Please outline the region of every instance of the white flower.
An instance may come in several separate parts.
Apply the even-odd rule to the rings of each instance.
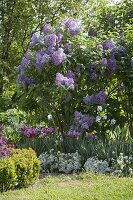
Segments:
[[[52,115],[50,114],[47,116],[49,121],[50,120],[52,119]]]
[[[116,120],[114,119],[111,120],[111,125],[114,125],[116,122]]]
[[[107,120],[107,115],[104,115],[103,118],[105,120]]]
[[[100,122],[101,118],[102,117],[98,116],[96,118],[96,122]]]
[[[97,109],[98,112],[101,112],[102,110],[102,106],[98,106]]]

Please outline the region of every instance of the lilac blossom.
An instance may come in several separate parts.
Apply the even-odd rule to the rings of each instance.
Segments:
[[[67,78],[71,78],[75,81],[76,81],[76,77],[73,71],[72,70],[68,70],[66,76]]]
[[[57,38],[56,34],[50,34],[45,36],[45,41],[46,45],[51,46],[56,46],[58,37]]]
[[[36,82],[34,78],[32,77],[27,77],[23,74],[19,74],[17,79],[17,83],[20,84],[27,85],[36,84]]]
[[[117,68],[117,64],[116,60],[114,56],[112,56],[108,59],[107,63],[108,65],[108,69],[112,72],[114,73],[115,72]]]
[[[115,44],[113,40],[106,40],[102,45],[104,50],[106,50],[110,49],[110,50],[114,48],[115,46]]]
[[[89,127],[92,126],[93,122],[93,117],[87,115],[83,115],[81,112],[75,111],[75,126],[80,128],[78,129],[80,130],[87,129],[91,128]]]
[[[95,95],[93,94],[90,96],[83,97],[83,100],[86,105],[93,104],[95,101]]]
[[[70,18],[66,20],[65,25],[65,29],[69,31],[71,37],[73,37],[78,34],[80,33],[80,29],[81,29],[79,25],[79,21],[75,19]]]
[[[73,78],[68,78],[59,73],[57,73],[56,76],[55,84],[59,86],[61,85],[65,85],[66,87],[70,89],[74,89],[74,82]]]
[[[106,101],[106,95],[104,91],[102,90],[103,91],[99,91],[95,96],[95,102],[97,103],[104,104]]]
[[[106,67],[107,63],[107,59],[106,58],[102,58],[101,62],[100,60],[101,65],[105,65]]]
[[[52,56],[52,55],[55,51],[56,50],[54,46],[49,46],[47,49],[47,51],[48,55]]]
[[[90,79],[95,81],[96,79],[97,81],[98,75],[95,73],[97,72],[93,72],[92,74],[91,72]]]
[[[70,89],[74,89],[74,82],[73,78],[69,78],[65,77],[64,79],[64,83],[66,87]]]
[[[43,40],[36,34],[33,34],[32,38],[31,36],[30,45],[31,47],[37,44],[44,44]]]
[[[49,33],[51,29],[51,25],[47,23],[44,25],[43,33],[44,31],[44,34],[48,34]]]
[[[115,46],[111,51],[111,56],[116,56],[114,57],[123,56],[127,55],[127,48],[125,47],[119,46]]]
[[[57,44],[60,44],[63,36],[61,33],[57,33],[56,37],[57,35],[57,41],[56,39]]]
[[[64,76],[60,73],[56,73],[56,79],[55,84],[59,86],[60,85],[64,83]]]
[[[66,58],[66,54],[65,54],[63,49],[61,48],[60,48],[52,54],[52,59],[55,66],[56,66],[64,62]]]
[[[43,50],[39,51],[38,51],[35,56],[36,61],[36,65],[37,69],[41,69],[44,63],[48,63],[50,58],[48,54],[47,55],[46,51],[41,51]]]
[[[67,132],[67,136],[73,138],[78,138],[80,136],[80,132],[75,130],[70,130]]]
[[[92,94],[91,96],[87,96],[83,98],[83,100],[86,105],[97,104],[104,104],[106,101],[106,95],[104,91],[100,91],[96,94]]]

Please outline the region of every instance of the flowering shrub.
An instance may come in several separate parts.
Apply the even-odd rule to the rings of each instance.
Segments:
[[[35,34],[32,36],[28,50],[23,58],[18,70],[18,77],[17,81],[25,92],[22,105],[23,109],[27,109],[31,111],[35,110],[36,113],[42,113],[43,119],[48,126],[52,123],[58,128],[63,137],[71,137],[78,138],[83,136],[86,131],[94,134],[105,139],[107,137],[109,130],[114,128],[116,124],[123,126],[123,122],[128,121],[125,105],[123,103],[123,97],[127,95],[126,91],[127,85],[122,72],[128,68],[131,69],[131,52],[125,44],[124,39],[120,40],[120,36],[106,34],[108,35],[103,36],[102,30],[93,35],[89,36],[85,32],[84,28],[86,27],[81,26],[81,22],[76,19],[69,18],[57,24],[53,27],[49,24],[44,25],[43,33],[39,35]],[[110,25],[112,17],[109,12],[108,19]],[[51,112],[52,116],[51,122],[47,117]],[[102,105],[102,111],[98,110]],[[35,133],[33,135],[38,133],[35,129]],[[95,40],[92,39],[94,35]],[[119,103],[122,106],[118,106]]]
[[[40,155],[39,158],[39,159],[41,163],[41,171],[45,171],[44,172],[48,171],[52,172],[55,171],[67,173],[75,172],[81,170],[81,156],[77,153],[79,152],[64,154],[66,153],[57,152],[57,154],[54,150],[50,150],[50,152],[45,152],[45,153]]]

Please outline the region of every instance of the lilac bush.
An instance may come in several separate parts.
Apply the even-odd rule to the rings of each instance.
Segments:
[[[132,61],[129,55],[127,58],[127,48],[118,42],[117,38],[109,38],[103,39],[95,29],[90,31],[89,36],[83,36],[86,34],[78,19],[67,18],[64,22],[58,23],[53,27],[49,24],[44,24],[43,34],[39,36],[36,34],[33,35],[30,42],[29,49],[25,55],[19,67],[18,82],[25,90],[25,98],[28,103],[24,109],[35,110],[35,113],[42,113],[43,121],[46,123],[47,127],[53,127],[51,126],[59,127],[59,131],[63,137],[79,138],[83,136],[87,139],[96,138],[93,136],[103,134],[105,138],[106,131],[115,126],[115,122],[113,125],[111,120],[119,117],[113,116],[112,106],[118,104],[118,102],[114,102],[119,91],[123,93],[126,89],[121,87],[121,74],[126,62],[130,58],[130,65]],[[35,128],[27,128],[22,131],[25,136],[30,138],[38,136],[41,133],[46,136],[55,132],[55,128],[46,128],[39,130]],[[113,20],[113,16],[111,14],[107,16],[109,21]],[[49,113],[53,115],[51,121],[48,118]],[[119,112],[114,113],[118,116],[123,115]],[[97,39],[92,41],[93,37],[97,37]],[[101,105],[103,110],[99,110]]]

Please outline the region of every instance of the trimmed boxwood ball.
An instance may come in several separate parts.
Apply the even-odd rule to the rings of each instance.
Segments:
[[[12,150],[12,159],[15,163],[17,178],[17,187],[19,188],[26,187],[35,183],[36,180],[38,179],[40,170],[40,162],[37,158],[35,151],[30,148],[28,149],[16,149]]]
[[[11,158],[3,158],[5,159],[0,159],[0,192],[6,191],[10,189],[13,189],[14,188],[17,181],[17,177],[16,173],[15,164],[14,160]]]
[[[34,184],[38,178],[39,177],[40,167],[40,162],[37,158],[35,151],[30,148],[28,149],[15,149],[11,150],[11,157],[3,158],[5,159],[0,159],[0,190],[1,192],[6,191],[10,189],[18,188],[27,187]]]

